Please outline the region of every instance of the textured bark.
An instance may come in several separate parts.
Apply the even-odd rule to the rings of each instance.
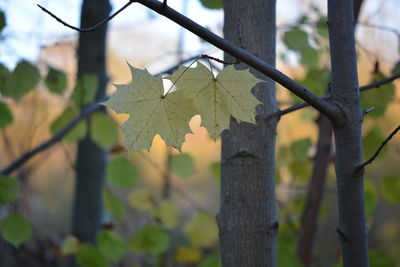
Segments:
[[[76,175],[75,198],[72,228],[72,233],[84,242],[94,242],[96,233],[100,229],[102,214],[102,201],[101,199],[103,184],[105,180],[105,170],[107,158],[107,152],[92,141],[89,132],[86,137],[78,143],[78,147],[76,163]],[[98,89],[96,97],[98,99],[105,95],[105,90],[107,82],[106,67],[106,40],[107,24],[92,32],[84,33],[80,33],[79,37],[78,58],[78,77],[88,73],[97,75],[98,79]],[[111,10],[110,4],[108,0],[84,0],[82,5],[81,20],[81,27],[92,26],[108,16]],[[90,119],[86,122],[90,125]]]
[[[335,137],[336,159],[335,165],[336,169],[338,198],[339,220],[340,225],[338,231],[341,241],[344,267],[368,267],[368,236],[365,218],[364,204],[363,171],[355,171],[357,166],[362,162],[362,146],[361,137],[362,111],[360,107],[360,94],[358,86],[358,80],[354,34],[354,18],[352,1],[344,0],[328,0],[328,14],[332,69],[331,93],[335,104],[341,108],[346,119],[344,124],[333,123]]]
[[[252,71],[256,76],[267,81],[257,85],[253,90],[254,95],[265,104],[257,107],[257,124],[239,123],[232,119],[230,129],[222,133],[222,157],[221,208],[218,218],[222,265],[227,267],[264,266],[274,267],[277,263],[276,247],[278,224],[276,212],[275,191],[275,143],[277,119],[267,120],[267,116],[277,111],[275,99],[275,87],[273,81],[258,72]],[[275,19],[275,0],[224,0],[224,7],[225,15],[224,34],[226,39],[241,46],[257,56],[273,65],[275,64],[275,36],[276,32]],[[227,61],[234,61],[232,57],[226,54],[225,57]],[[240,64],[238,68],[244,68],[245,64]]]

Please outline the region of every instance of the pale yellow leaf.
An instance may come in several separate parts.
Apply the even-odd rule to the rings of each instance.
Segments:
[[[201,117],[202,125],[206,127],[212,137],[217,138],[223,130],[229,128],[230,116],[234,117],[239,122],[246,122],[255,123],[255,117],[256,113],[255,108],[260,102],[252,95],[251,90],[257,83],[263,81],[253,76],[248,70],[237,70],[232,66],[225,67],[215,78],[211,71],[201,63],[198,63],[196,68],[189,68],[181,66],[175,73],[168,77],[175,85],[179,92],[182,90],[187,98],[193,99],[195,105]]]
[[[112,95],[105,105],[120,113],[131,114],[130,118],[120,127],[125,134],[125,143],[128,150],[135,151],[143,149],[149,150],[153,139],[155,135],[159,134],[167,144],[180,150],[186,134],[190,132],[189,121],[195,114],[195,109],[191,100],[183,96],[183,92],[170,92],[164,96],[163,82],[161,77],[154,77],[146,70],[141,70],[130,66],[132,77],[132,82],[127,85],[117,85],[117,92]]]

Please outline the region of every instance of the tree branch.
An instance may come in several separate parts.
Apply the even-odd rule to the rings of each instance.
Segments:
[[[391,82],[395,80],[400,78],[400,73],[398,73],[384,79],[377,81],[371,83],[360,87],[360,92],[366,91],[374,88],[378,88],[383,85]],[[308,103],[300,103],[292,106],[286,109],[277,112],[271,115],[275,116],[279,115],[282,116],[287,114],[301,109],[310,106]],[[327,100],[331,100],[331,95],[326,95],[321,97],[321,99]]]
[[[67,23],[45,8],[38,4],[37,5],[37,6],[52,17],[57,21],[67,27],[74,30],[81,32],[89,32],[94,31],[112,19],[129,6],[135,1],[129,0],[126,4],[114,13],[107,18],[95,25],[90,27],[84,28],[79,28]]]
[[[377,157],[386,144],[393,138],[393,136],[397,134],[397,133],[400,129],[400,125],[395,129],[391,132],[391,133],[382,143],[373,155],[369,159],[358,166],[357,167],[355,171],[356,172],[361,170],[367,165],[372,163]]]

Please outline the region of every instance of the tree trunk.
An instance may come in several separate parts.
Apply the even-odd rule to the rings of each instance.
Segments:
[[[328,0],[328,14],[332,69],[331,93],[335,104],[340,107],[345,118],[345,123],[339,124],[333,123],[335,137],[336,159],[335,165],[336,169],[338,198],[339,220],[340,226],[337,230],[341,239],[344,267],[368,267],[368,236],[365,219],[363,180],[363,170],[355,171],[357,167],[362,161],[362,143],[361,139],[362,111],[360,107],[360,94],[359,90],[355,47],[354,32],[355,24],[352,1],[344,0]]]
[[[276,247],[278,224],[276,212],[275,189],[275,145],[277,118],[267,119],[268,115],[277,111],[274,82],[258,72],[251,71],[258,77],[267,81],[257,85],[253,90],[254,95],[265,104],[257,107],[256,125],[245,123],[238,124],[235,120],[231,119],[230,130],[224,131],[222,135],[221,208],[218,218],[222,265],[227,267],[264,266],[274,267],[277,263]],[[226,39],[239,45],[271,64],[275,65],[275,37],[276,33],[275,14],[275,0],[224,0],[224,7],[225,15],[224,34]],[[236,60],[225,53],[226,61],[231,62]],[[245,68],[245,64],[239,64],[239,68]]]
[[[76,163],[76,175],[75,198],[73,214],[72,233],[76,236],[83,242],[94,242],[95,236],[101,225],[102,211],[102,191],[105,178],[105,171],[107,159],[107,152],[92,141],[88,132],[85,138],[78,142],[78,147]],[[78,78],[86,73],[95,74],[98,78],[98,89],[96,97],[98,99],[105,95],[105,91],[108,78],[106,72],[106,42],[107,24],[92,32],[84,33],[80,33],[79,37],[78,58]],[[84,0],[82,5],[81,20],[81,27],[86,27],[94,25],[108,16],[111,10],[109,0]],[[90,119],[86,122],[90,125]]]

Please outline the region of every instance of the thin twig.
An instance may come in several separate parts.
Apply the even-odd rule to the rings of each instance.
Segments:
[[[84,28],[79,28],[67,23],[45,8],[38,4],[37,5],[37,6],[52,17],[57,21],[67,27],[71,29],[75,30],[79,32],[89,32],[94,31],[98,28],[105,24],[112,19],[129,6],[134,2],[133,0],[129,0],[126,4],[114,13],[107,18],[95,25],[90,27]]]
[[[233,62],[227,62],[222,60],[218,58],[217,58],[207,55],[204,54],[199,57],[202,58],[213,60],[220,63],[228,65],[232,65],[239,64],[239,61]]]
[[[397,133],[400,129],[400,125],[399,124],[391,133],[381,144],[379,147],[372,156],[368,160],[356,167],[355,173],[361,170],[367,165],[372,163],[377,157],[386,144],[393,138],[393,136],[397,134]]]

